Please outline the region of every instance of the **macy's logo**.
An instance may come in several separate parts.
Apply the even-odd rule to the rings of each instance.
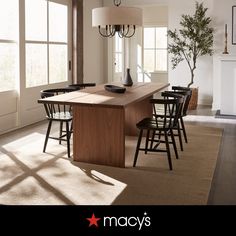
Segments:
[[[96,218],[94,213],[93,213],[91,218],[86,218],[89,222],[89,227],[93,226],[95,227],[99,227],[99,222],[101,225],[102,223],[104,227],[137,227],[139,231],[140,229],[141,231],[142,227],[147,227],[151,226],[151,219],[148,215],[147,217],[147,213],[145,212],[143,217],[137,217],[133,216],[129,217],[125,216],[117,217],[110,217],[106,216],[102,218]]]

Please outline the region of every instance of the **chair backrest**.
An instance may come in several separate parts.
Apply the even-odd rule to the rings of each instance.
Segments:
[[[55,103],[47,102],[49,103],[44,103],[44,107],[47,115],[47,118],[52,119],[50,118],[55,118],[55,114],[58,113],[62,113],[66,114],[67,112],[71,113],[72,109],[71,105],[70,105]],[[67,93],[74,91],[74,89],[68,88],[58,88],[54,89],[49,89],[43,90],[39,93],[41,93],[41,98],[45,98],[54,96]]]
[[[170,97],[173,93],[173,97],[175,95],[179,95],[183,97],[183,102],[181,110],[180,116],[186,116],[188,106],[190,97],[191,95],[191,91],[174,91],[170,90],[172,91],[165,91],[166,94],[169,94]]]
[[[174,93],[167,91],[163,92],[161,94],[162,97],[163,95],[164,99],[170,99],[170,98],[174,99],[178,99],[178,103],[176,105],[175,109],[174,113],[175,112],[173,116],[174,116],[173,123],[174,121],[174,127],[177,124],[178,120],[182,115],[183,109],[185,98],[185,96],[181,93]]]
[[[178,121],[179,113],[181,109],[183,102],[183,97],[181,96],[169,96],[169,94],[162,93],[163,99],[150,99],[151,104],[152,102],[154,112],[154,116],[156,120],[157,126],[158,124],[158,119],[161,118],[163,127],[168,129],[173,127],[176,126],[176,125]],[[163,109],[158,110],[156,109],[156,105],[159,106],[161,105]],[[161,113],[158,112],[162,111],[161,112]]]
[[[66,88],[62,88],[50,89],[42,90],[40,91],[41,95],[41,98],[43,98],[57,95],[66,93],[74,91],[72,88],[68,88],[68,87]]]
[[[87,87],[92,87],[96,86],[96,83],[83,83],[79,84],[73,84],[69,85],[69,88],[73,88],[75,90],[79,90],[83,89]]]
[[[172,86],[172,90],[174,90],[176,92],[181,92],[185,94],[185,98],[183,108],[182,115],[185,116],[187,115],[188,108],[190,100],[192,95],[192,91],[191,88],[178,86]]]

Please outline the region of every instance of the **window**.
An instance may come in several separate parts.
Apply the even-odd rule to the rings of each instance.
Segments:
[[[19,35],[18,28],[18,0],[11,0],[3,1],[1,0],[0,3],[0,92],[4,91],[13,90],[16,88],[16,83],[18,75],[17,71],[18,67],[18,33]]]
[[[112,39],[111,41],[112,45],[112,73],[112,81],[120,82],[122,80],[124,63],[124,40],[117,35],[119,34],[116,34]]]
[[[119,37],[117,33],[114,38],[114,63],[115,73],[120,73],[122,72],[123,62],[123,42],[122,38]]]
[[[167,27],[145,27],[144,30],[144,36],[143,34],[144,40],[144,44],[143,48],[144,52],[143,61],[144,59],[144,70],[148,72],[163,71],[163,72],[167,71]]]
[[[55,83],[63,82],[68,80],[68,7],[69,6],[46,0],[25,0],[25,29],[26,73],[26,87],[31,87]]]

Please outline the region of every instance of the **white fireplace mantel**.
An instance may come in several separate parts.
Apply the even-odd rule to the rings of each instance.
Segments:
[[[223,55],[219,56],[215,56],[213,60],[214,65],[213,66],[214,69],[213,74],[213,110],[220,110],[221,115],[222,114],[229,115],[236,115],[236,55]]]

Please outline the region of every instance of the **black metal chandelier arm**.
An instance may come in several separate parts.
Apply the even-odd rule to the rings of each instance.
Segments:
[[[120,31],[119,29],[118,34],[120,38],[124,38],[126,34],[125,31],[125,25],[123,25],[120,27]]]
[[[102,33],[101,26],[98,27],[99,29],[100,36],[101,35],[104,37],[108,37],[106,38],[110,37],[113,37],[114,36],[116,32],[114,26],[110,25],[106,25],[105,32],[104,34],[103,31]]]
[[[108,30],[107,29],[107,25],[106,28],[106,34],[104,34],[101,30],[101,26],[98,26],[99,31],[100,35],[102,35],[104,37],[111,37],[113,36],[109,33],[110,34],[107,34]]]
[[[110,37],[111,37],[115,35],[115,29],[113,25],[109,25],[109,33]]]
[[[128,24],[126,28],[126,30],[124,26],[122,26],[120,31],[118,33],[119,37],[122,38],[130,38],[134,35],[136,30],[136,26],[134,24],[133,27],[133,31],[130,35],[129,33],[131,32],[131,28]]]
[[[127,36],[126,37],[126,38],[130,38],[135,34],[136,30],[136,27],[137,26],[133,25],[133,33],[131,35]]]
[[[121,0],[115,0],[113,1],[115,6],[117,6],[117,7],[121,5]]]
[[[130,32],[130,26],[128,25],[127,24],[126,31],[125,33],[125,27],[123,33],[125,38],[126,37],[127,37]]]

